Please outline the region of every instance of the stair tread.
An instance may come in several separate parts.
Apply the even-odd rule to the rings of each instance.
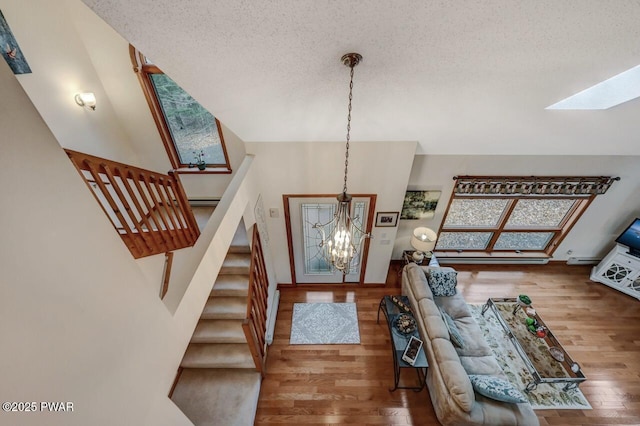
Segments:
[[[210,295],[213,296],[248,296],[249,279],[249,275],[245,274],[224,274],[218,276],[215,282]]]
[[[251,257],[249,253],[233,253],[229,252],[225,257],[223,262],[223,266],[250,266],[251,261]]]
[[[259,397],[261,382],[260,373],[253,371],[241,369],[185,369],[182,373],[171,398],[174,402],[195,425],[253,425]]]
[[[247,245],[245,244],[241,244],[243,245],[231,245],[229,248],[228,253],[249,253],[251,252],[251,248]]]
[[[249,274],[250,267],[251,263],[251,253],[227,253],[220,271],[220,274]]]
[[[210,297],[206,303],[201,316],[201,319],[244,319],[246,314],[247,306],[247,297],[225,296],[223,297]]]
[[[237,319],[233,320],[201,319],[197,325],[191,340],[192,343],[245,343],[246,339],[242,327],[242,320]]]
[[[255,364],[252,357],[247,344],[228,343],[226,344],[220,343],[216,344],[194,343],[190,343],[180,365],[185,368],[255,368]]]

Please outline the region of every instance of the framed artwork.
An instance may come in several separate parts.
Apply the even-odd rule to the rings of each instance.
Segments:
[[[415,191],[411,190],[406,192],[400,219],[406,219],[411,220],[432,218],[434,216],[436,207],[442,191]]]
[[[5,60],[12,70],[14,74],[20,74],[31,73],[31,70],[12,32],[1,11],[0,12],[0,50]]]
[[[376,215],[376,219],[375,226],[378,227],[393,227],[397,226],[399,212],[378,212]]]

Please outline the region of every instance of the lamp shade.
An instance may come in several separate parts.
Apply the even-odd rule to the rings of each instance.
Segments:
[[[419,227],[413,230],[413,234],[411,240],[411,244],[414,249],[421,252],[427,252],[432,251],[435,247],[437,239],[437,235],[435,231],[425,227]]]

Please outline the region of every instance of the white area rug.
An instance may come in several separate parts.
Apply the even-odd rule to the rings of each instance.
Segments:
[[[482,305],[469,305],[472,315],[482,330],[485,339],[491,348],[498,362],[511,383],[523,391],[532,378],[525,364],[516,352],[512,342],[506,337],[503,329],[491,310],[487,310],[484,316],[481,315]],[[528,398],[534,409],[588,409],[592,408],[580,389],[563,391],[564,384],[556,384],[547,383],[538,385],[536,389],[528,393],[523,392]]]
[[[360,340],[356,303],[295,303],[293,307],[293,313],[290,344],[359,344]]]

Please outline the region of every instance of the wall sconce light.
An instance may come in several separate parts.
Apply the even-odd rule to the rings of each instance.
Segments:
[[[85,93],[79,93],[75,95],[75,102],[80,106],[88,108],[92,110],[96,110],[96,99],[95,94],[91,92]]]

